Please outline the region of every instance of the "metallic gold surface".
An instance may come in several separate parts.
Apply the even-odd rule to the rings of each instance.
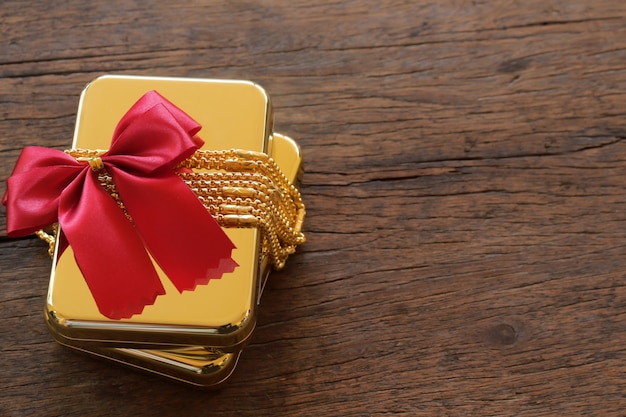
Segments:
[[[70,346],[91,354],[111,359],[147,372],[156,374],[201,387],[214,388],[220,385],[233,371],[241,351],[228,353],[212,348],[197,346],[193,346],[165,349],[109,348],[90,345],[84,347]],[[300,149],[294,140],[274,132],[273,139],[272,155],[283,172],[293,183],[301,173],[301,159]],[[268,259],[262,259],[263,281],[258,294],[259,299],[270,269]]]
[[[154,346],[181,345],[201,345],[234,349],[250,335],[255,323],[254,311],[259,283],[260,236],[257,229],[227,228],[226,232],[237,247],[232,254],[239,267],[233,272],[190,291],[179,293],[165,276],[159,273],[167,294],[158,297],[154,305],[146,306],[142,314],[123,320],[110,320],[99,313],[69,248],[60,256],[54,258],[46,309],[48,323],[57,338],[67,344],[73,341],[98,341],[104,344]],[[154,89],[181,108],[202,125],[199,136],[205,139],[205,149],[227,149],[232,147],[267,152],[271,128],[271,114],[269,98],[261,88],[251,82],[105,76],[97,79],[86,87],[81,97],[73,146],[91,149],[107,149],[114,129],[119,120],[138,98],[148,91]]]
[[[113,349],[109,348],[94,347],[84,348],[77,346],[67,345],[71,348],[87,354],[114,361],[127,366],[146,372],[163,376],[167,378],[204,388],[216,388],[228,378],[234,370],[241,352],[227,353],[207,348],[197,347],[183,347],[166,350],[143,350],[128,348]]]
[[[219,385],[232,373],[243,347],[255,324],[255,309],[271,267],[269,257],[261,251],[261,239],[258,229],[225,228],[226,232],[238,248],[232,254],[240,266],[232,273],[190,292],[179,294],[164,275],[159,273],[168,294],[158,297],[154,305],[146,307],[143,313],[126,320],[110,320],[100,315],[68,248],[62,256],[55,254],[46,310],[47,322],[55,338],[62,344],[81,351],[194,385],[206,387]],[[272,122],[269,98],[262,89],[250,82],[107,76],[97,79],[86,88],[81,98],[73,147],[107,149],[115,124],[133,103],[148,90],[155,89],[198,121],[203,127],[199,135],[206,141],[204,149],[222,149],[237,148],[269,153],[290,182],[296,182],[301,173],[301,156],[299,146],[288,137],[271,132]],[[98,169],[98,163],[96,159],[91,168]]]

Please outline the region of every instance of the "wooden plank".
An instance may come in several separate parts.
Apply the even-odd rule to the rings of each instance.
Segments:
[[[0,17],[0,193],[21,149],[28,144],[64,149],[70,145],[79,92],[94,77],[106,73],[252,79],[265,87],[273,97],[277,130],[300,140],[305,158],[306,242],[282,272],[273,275],[264,295],[257,329],[230,383],[216,393],[204,393],[68,352],[51,341],[42,318],[50,264],[45,245],[34,238],[7,239],[4,208],[0,209],[0,348],[3,360],[0,394],[0,415],[100,416],[153,414],[286,416],[487,415],[510,416],[623,415],[626,408],[626,324],[625,258],[626,98],[626,5],[612,1],[427,1],[180,2],[174,7],[157,1],[149,6],[113,0],[71,6],[64,3],[3,1]]]

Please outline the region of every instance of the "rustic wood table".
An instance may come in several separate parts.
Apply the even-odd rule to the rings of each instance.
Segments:
[[[139,2],[115,0],[82,2],[1,1],[0,10],[0,193],[21,149],[28,144],[67,149],[71,141],[79,93],[87,82],[105,73],[253,80],[266,88],[273,98],[277,130],[297,138],[303,149],[306,170],[302,190],[308,211],[305,227],[308,239],[282,272],[273,274],[263,297],[258,326],[229,384],[217,391],[200,391],[79,355],[58,346],[47,331],[42,315],[50,266],[45,244],[35,238],[7,239],[4,208],[0,209],[0,416],[390,416],[626,416],[626,18],[626,3],[612,0],[382,1],[221,1]]]

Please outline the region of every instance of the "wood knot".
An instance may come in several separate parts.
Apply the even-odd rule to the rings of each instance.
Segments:
[[[518,339],[518,333],[514,327],[508,324],[498,324],[486,330],[486,337],[488,341],[495,345],[508,346],[513,345]]]

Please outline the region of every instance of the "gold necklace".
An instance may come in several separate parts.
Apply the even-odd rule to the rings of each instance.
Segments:
[[[177,167],[177,174],[194,192],[205,207],[222,227],[257,227],[261,230],[263,243],[263,253],[269,256],[275,269],[282,269],[289,255],[293,253],[298,245],[305,242],[302,226],[305,215],[305,208],[298,190],[285,176],[272,158],[263,153],[245,150],[232,149],[223,151],[199,150]],[[110,175],[103,169],[98,169],[99,179],[101,184],[116,201],[131,222]],[[96,164],[105,151],[97,150],[73,149],[64,151],[79,161]],[[41,230],[36,234],[49,243],[49,252],[52,256],[54,249],[56,230],[50,233]]]

